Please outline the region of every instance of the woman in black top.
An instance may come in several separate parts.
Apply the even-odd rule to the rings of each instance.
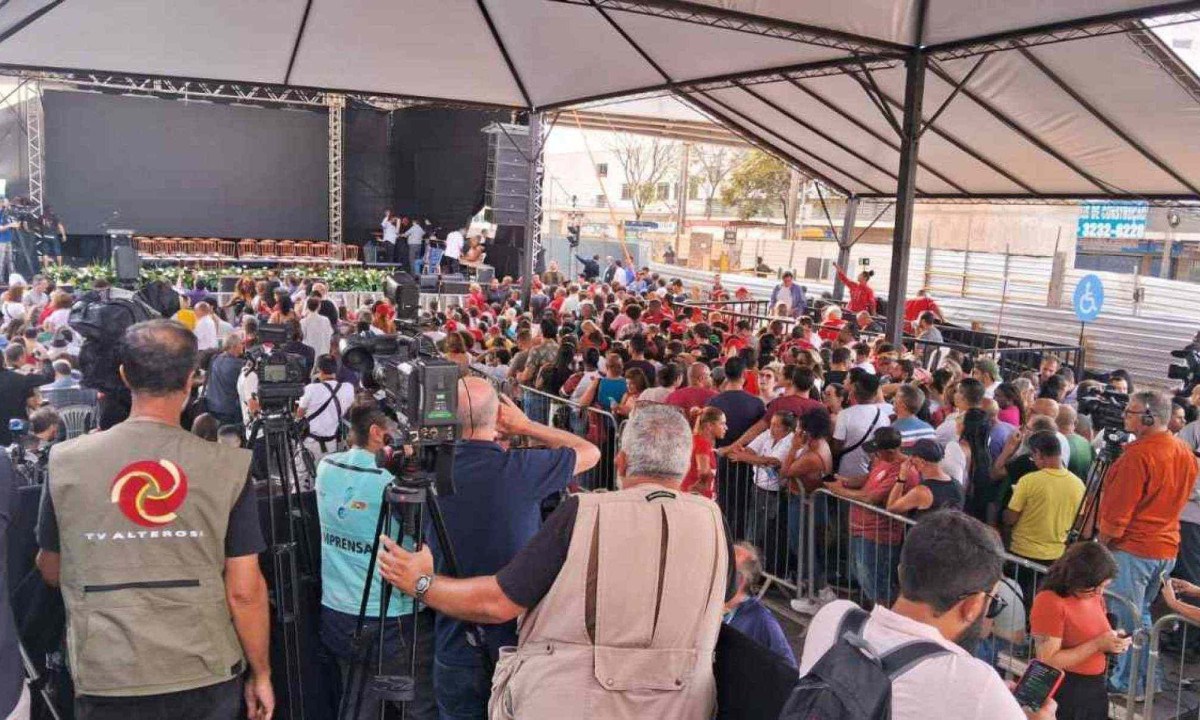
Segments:
[[[940,468],[939,464],[943,457],[943,450],[935,439],[922,439],[902,451],[909,456],[909,461],[922,479],[918,485],[905,492],[902,484],[898,483],[892,488],[887,504],[887,511],[898,514],[907,514],[918,522],[924,515],[943,509],[963,510],[964,496],[962,487],[956,480],[952,479]]]

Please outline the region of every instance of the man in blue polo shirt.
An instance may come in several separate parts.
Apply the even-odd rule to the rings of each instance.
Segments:
[[[440,499],[447,532],[459,563],[459,577],[491,576],[507,565],[540,529],[542,501],[563,491],[575,475],[588,471],[600,461],[600,451],[593,444],[575,434],[533,422],[507,398],[500,399],[489,382],[481,377],[469,377],[459,383],[458,408],[463,440],[455,451],[453,472],[455,494]],[[434,679],[441,720],[480,720],[486,717],[492,679],[485,672],[481,650],[469,644],[466,624],[447,616],[437,616]],[[484,627],[485,648],[494,660],[501,647],[517,645],[516,622]],[[499,436],[528,437],[543,448],[507,450],[495,441]],[[443,555],[435,537],[429,539],[438,572],[444,572]]]
[[[356,687],[346,687],[357,657],[352,643],[371,555],[384,487],[394,478],[376,465],[375,454],[384,447],[390,420],[374,402],[354,405],[347,414],[351,429],[351,450],[324,456],[317,469],[316,491],[321,530],[322,601],[320,636],[327,650],[335,657],[340,668],[344,693],[350,693],[346,707],[356,706]],[[414,617],[412,599],[400,593],[391,594],[383,629],[384,675],[407,675],[413,622],[417,623],[416,662],[416,698],[408,704],[407,717],[436,720],[437,712],[432,692],[433,612],[424,609]],[[377,576],[372,581],[366,616],[368,632],[378,634],[382,584]],[[357,718],[379,718],[379,704],[363,701]],[[373,674],[379,646],[373,643],[369,670]],[[405,538],[405,545],[411,548],[411,538]]]

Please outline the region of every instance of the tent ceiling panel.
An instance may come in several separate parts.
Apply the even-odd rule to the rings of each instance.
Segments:
[[[879,163],[874,166],[838,147],[816,133],[800,125],[739,88],[712,91],[706,94],[736,110],[743,116],[754,118],[756,123],[820,159],[828,166],[836,169],[856,182],[852,183],[864,189],[868,186],[882,192],[894,192],[896,181],[895,170]]]
[[[755,71],[842,57],[846,54],[843,50],[796,41],[759,36],[735,30],[715,28],[633,13],[609,12],[610,16],[676,81]]]
[[[1105,192],[1105,188],[1097,187],[1030,141],[1011,129],[980,105],[961,93],[949,105],[935,124],[957,137],[971,147],[983,150],[1007,171],[1023,180],[1039,193]],[[952,86],[931,73],[926,78],[924,105],[931,113],[954,91]],[[878,74],[879,84],[894,97],[902,97],[904,78],[902,72],[889,71]],[[976,192],[991,192],[991,188],[982,188]]]
[[[662,83],[663,79],[652,67],[627,45],[618,32],[594,9],[542,0],[486,0],[498,31],[535,104],[542,106],[568,99],[614,93],[630,87],[645,87]]]
[[[447,99],[470,98],[476,102],[523,105],[524,101],[474,0],[440,0],[435,3],[408,3],[403,5],[366,0],[314,0],[304,38],[299,47],[291,84]],[[447,44],[447,38],[468,37],[475,39],[468,47],[455,49]],[[282,71],[272,81],[282,82]]]
[[[968,191],[977,191],[987,188],[1006,193],[1020,193],[1023,188],[933,131],[925,133],[921,140],[921,156],[923,164],[936,170]],[[801,80],[798,84],[836,108],[823,126],[830,127],[842,123],[849,124],[851,118],[872,130],[875,134],[898,142],[898,136],[858,83],[845,74]],[[926,108],[925,116],[930,117],[936,108]],[[921,182],[922,188],[933,183]],[[902,96],[896,96],[897,103],[902,100]]]
[[[182,3],[169,0],[147,0],[115,2],[103,0],[74,0],[53,5],[47,12],[0,42],[0,63],[49,68],[102,70],[140,74],[219,79],[256,83],[282,82],[305,7],[305,0],[256,0],[252,3],[236,0],[214,0]],[[29,15],[35,2],[8,3],[0,12],[0,26],[13,30]]]
[[[1200,100],[1190,94],[1137,46],[1128,35],[1114,35],[1090,40],[1085,43],[1063,43],[1037,48],[1029,51],[1072,87],[1094,107],[1150,152],[1195,187],[1200,186],[1200,106]]]
[[[925,44],[932,45],[1059,23],[1073,19],[1099,16],[1164,5],[1164,0],[1005,0],[1001,3],[990,0],[930,0],[926,19]]]
[[[708,93],[690,93],[685,96],[699,109],[719,121],[730,120],[741,129],[766,142],[784,158],[792,161],[804,172],[825,182],[842,192],[860,194],[884,192],[882,188],[866,185],[788,138],[777,134],[764,125],[760,118],[750,118],[738,113],[736,108],[722,104]]]
[[[1119,176],[1123,182],[1148,192],[1174,193],[1187,192],[1186,188],[1152,163],[1094,116],[1019,52],[992,53],[966,86],[971,92],[996,108],[1000,108],[1017,123],[1106,185]],[[941,64],[942,69],[956,80],[962,80],[976,60],[970,58]],[[970,99],[961,94],[954,102],[971,103]],[[1120,193],[1120,185],[1113,188]]]
[[[810,25],[901,44],[914,44],[917,0],[807,0],[696,0],[693,5],[737,11],[799,24]]]

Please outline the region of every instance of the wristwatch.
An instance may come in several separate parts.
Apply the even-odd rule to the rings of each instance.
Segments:
[[[422,601],[425,595],[432,585],[434,580],[434,575],[422,575],[417,580],[414,587],[414,598],[418,601]]]

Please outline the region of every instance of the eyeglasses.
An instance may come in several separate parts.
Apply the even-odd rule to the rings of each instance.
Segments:
[[[1000,616],[1009,605],[1008,601],[996,594],[985,592],[985,596],[989,599],[989,604],[983,616],[987,619],[992,620]],[[958,599],[964,599],[970,597],[980,591],[963,593]]]

